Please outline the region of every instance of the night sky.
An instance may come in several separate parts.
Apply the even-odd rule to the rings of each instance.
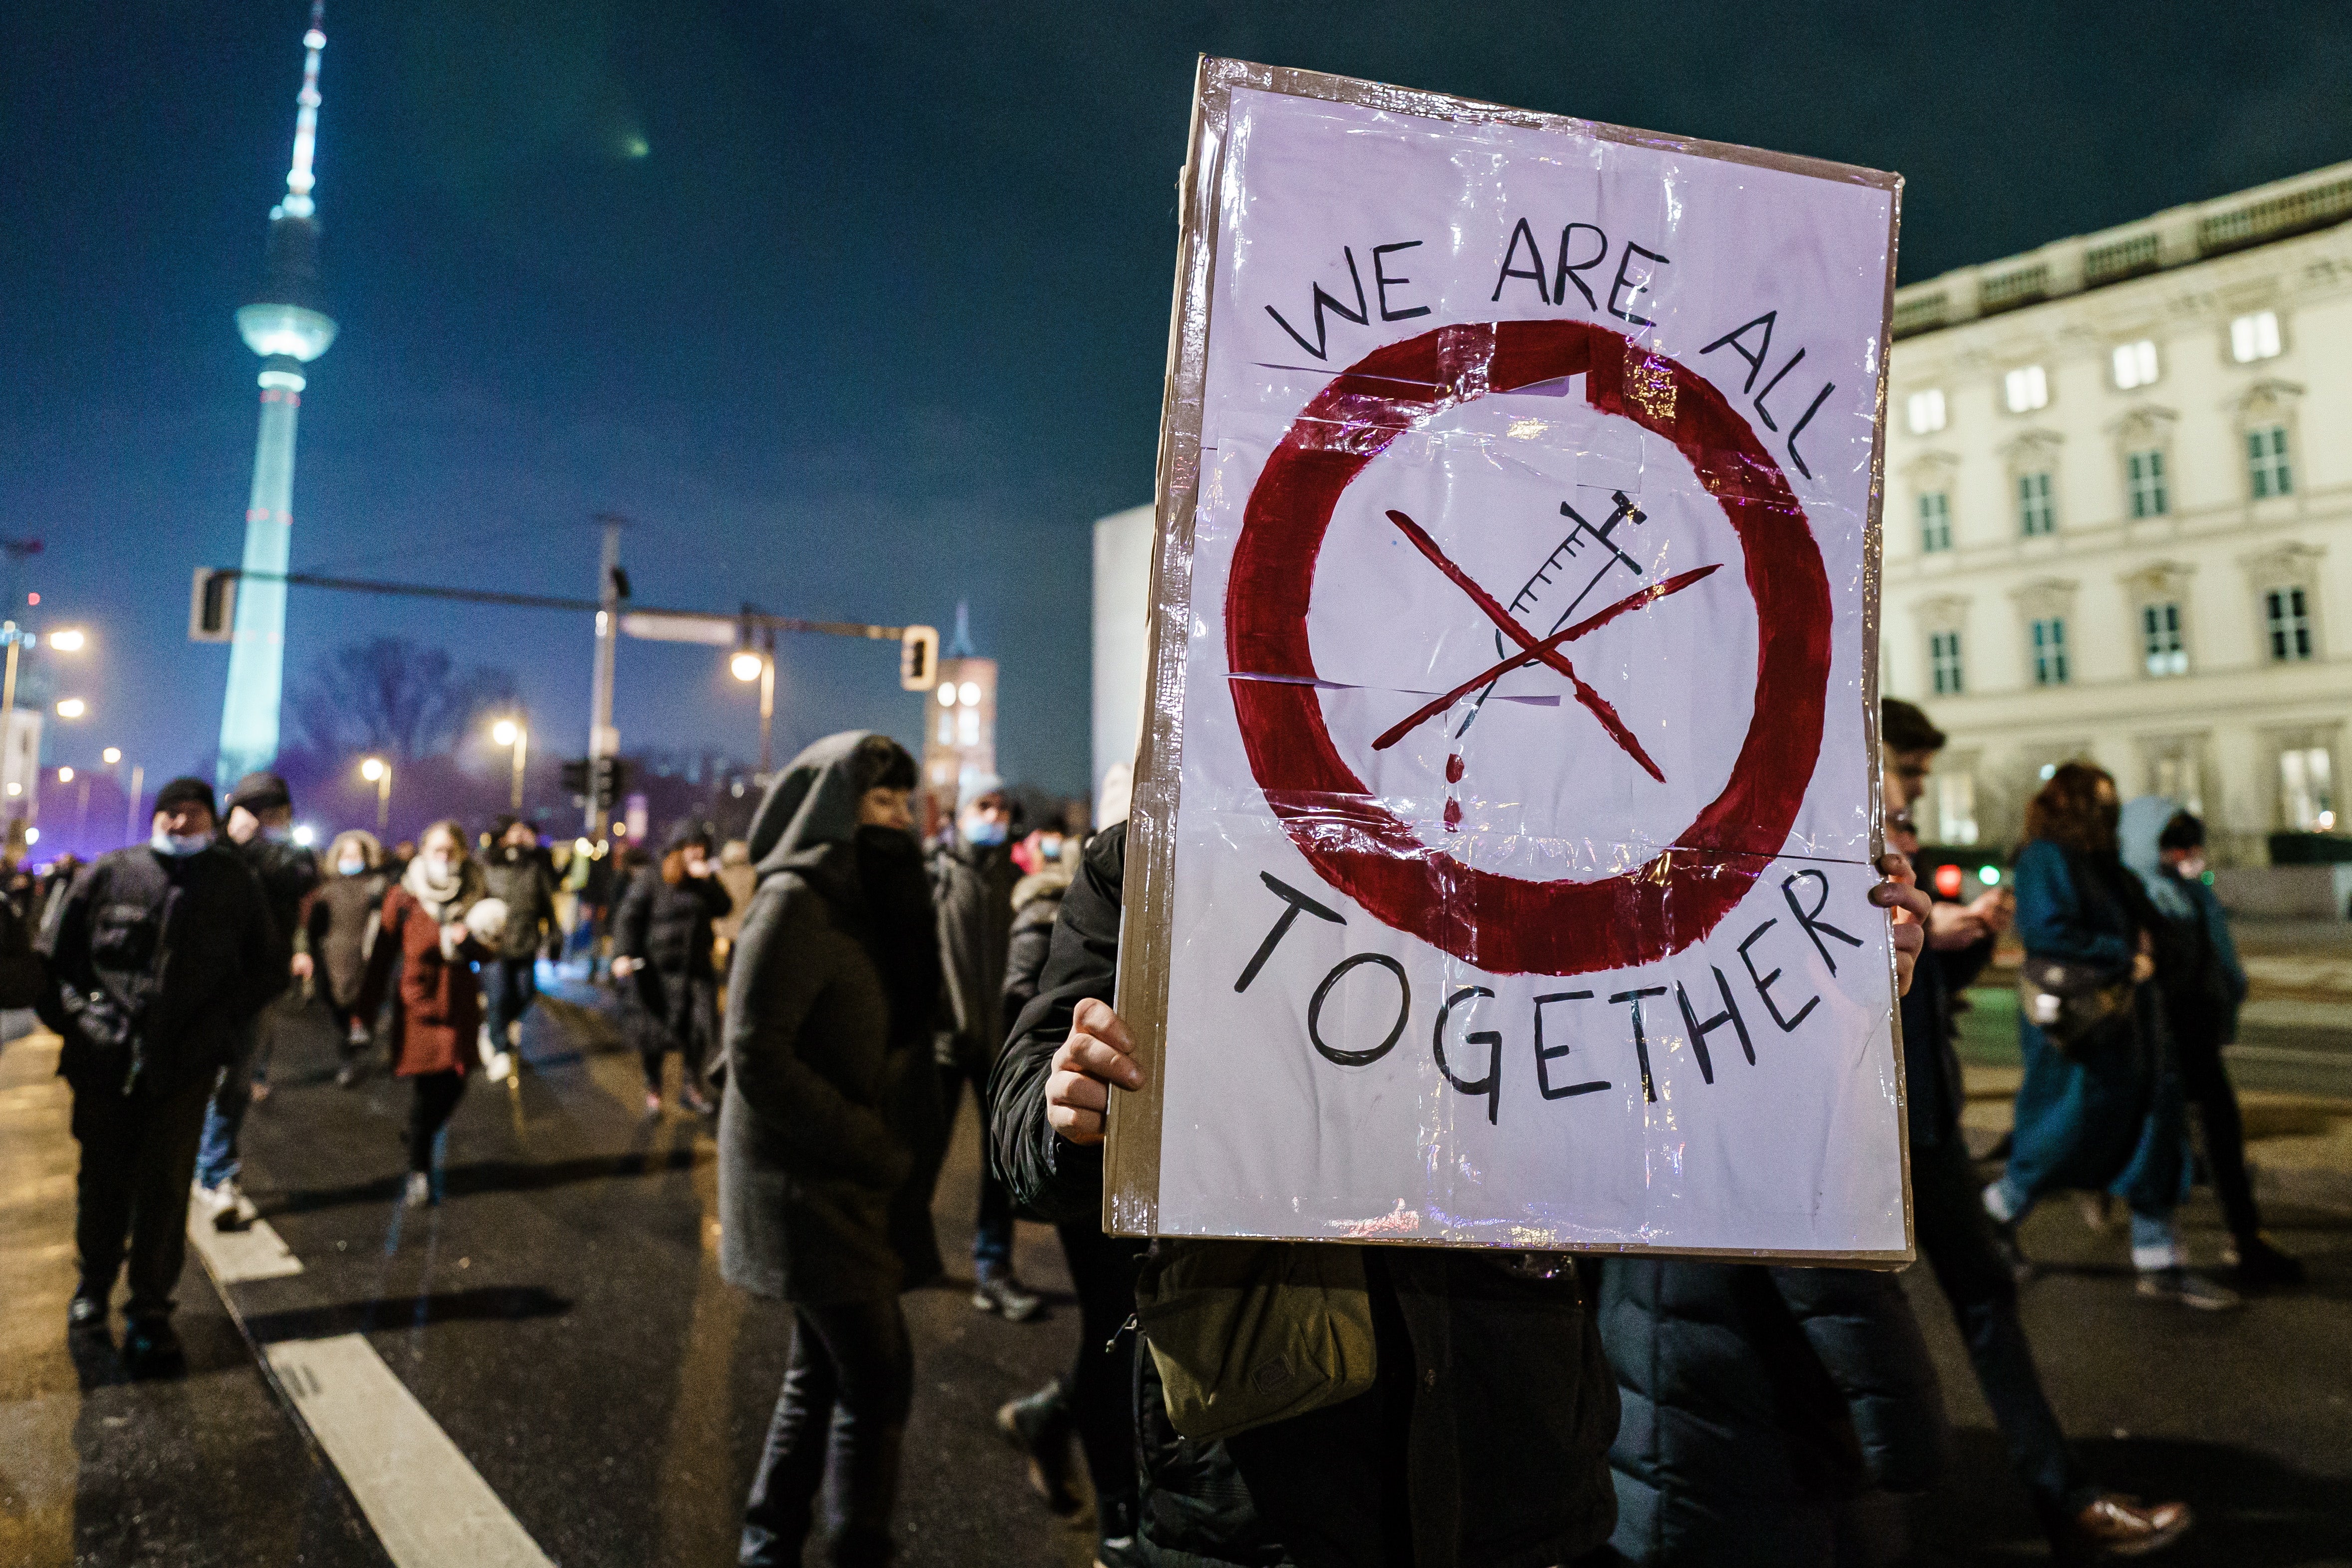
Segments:
[[[338,342],[310,371],[297,458],[298,569],[586,597],[594,591],[595,511],[638,518],[624,554],[642,603],[949,626],[963,597],[979,651],[1003,661],[999,754],[1008,772],[1066,792],[1087,787],[1091,521],[1150,498],[1190,82],[1201,51],[1369,77],[1554,111],[1888,168],[1906,174],[1901,275],[1909,280],[2352,156],[2352,7],[2318,4],[2239,7],[1359,5],[821,5],[341,0],[329,6],[317,196]],[[259,281],[267,210],[283,193],[308,0],[132,4],[8,6],[0,42],[0,533],[45,538],[48,550],[14,586],[44,593],[33,623],[88,623],[96,647],[66,680],[94,716],[52,728],[43,761],[85,764],[121,744],[158,777],[208,768],[228,653],[184,640],[190,569],[238,559],[255,433],[257,368],[231,319]],[[591,642],[583,619],[294,591],[288,625],[289,676],[354,637],[396,631],[517,675],[545,747],[584,749]],[[616,712],[625,747],[755,748],[754,703],[714,649],[622,643]],[[851,725],[917,737],[919,700],[898,691],[893,648],[798,637],[782,650],[778,754]]]

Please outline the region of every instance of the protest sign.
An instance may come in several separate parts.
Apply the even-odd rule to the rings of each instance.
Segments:
[[[1875,631],[1884,383],[1899,182],[1891,175],[1240,62],[1204,60],[1195,104],[1160,467],[1148,716],[1134,789],[1118,1004],[1153,1074],[1143,1094],[1114,1097],[1104,1222],[1118,1233],[1414,1241],[1517,1248],[1598,1248],[1886,1263],[1910,1256],[1902,1089],[1886,916],[1865,901],[1879,841]]]

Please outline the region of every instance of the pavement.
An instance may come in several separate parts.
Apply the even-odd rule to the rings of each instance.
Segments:
[[[71,1145],[51,1041],[35,1035],[0,1049],[0,1565],[83,1564],[717,1564],[731,1562],[737,1521],[789,1346],[788,1314],[724,1285],[716,1273],[715,1151],[706,1124],[673,1110],[646,1119],[636,1063],[603,1015],[598,993],[574,987],[547,999],[526,1025],[523,1073],[504,1086],[476,1079],[450,1129],[446,1202],[416,1212],[397,1206],[406,1087],[378,1078],[341,1092],[324,1019],[306,1019],[280,1040],[272,1093],[247,1123],[247,1184],[257,1222],[226,1240],[203,1232],[180,1297],[192,1371],[177,1382],[126,1384],[105,1358],[67,1354],[61,1312],[71,1284]],[[2192,1499],[2205,1521],[2167,1563],[2352,1564],[2352,1214],[2284,1201],[2270,1215],[2277,1239],[2312,1261],[2314,1284],[2226,1316],[2205,1317],[2135,1298],[2120,1235],[2090,1229],[2072,1204],[2045,1205],[2025,1234],[2043,1269],[2023,1307],[2057,1410],[2104,1479],[2128,1490]],[[1046,1319],[1014,1326],[970,1307],[968,1277],[907,1298],[919,1376],[898,1519],[907,1568],[1062,1568],[1088,1562],[1090,1535],[1047,1517],[990,1425],[994,1406],[1065,1369],[1076,1319],[1049,1229],[1022,1226],[1017,1267],[1050,1297]],[[1957,1426],[1953,1469],[1935,1492],[1908,1504],[1917,1563],[1953,1566],[2047,1560],[2023,1494],[2009,1476],[1955,1333],[1925,1270],[1907,1274]],[[951,1268],[967,1255],[979,1155],[972,1114],[964,1111],[938,1208]],[[2210,1262],[2221,1239],[2201,1192],[2185,1216],[2192,1251]]]

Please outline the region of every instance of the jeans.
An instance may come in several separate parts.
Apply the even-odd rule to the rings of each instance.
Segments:
[[[898,1481],[903,1432],[914,1393],[911,1346],[900,1306],[896,1297],[875,1301],[797,1305],[790,1361],[747,1504],[738,1561],[749,1568],[799,1564],[814,1521],[814,1503],[830,1470],[840,1517],[830,1528],[833,1561],[845,1568],[887,1564],[893,1556],[890,1520]]]
[[[407,1138],[411,1172],[430,1174],[434,1166],[435,1145],[467,1088],[465,1075],[454,1070],[414,1075],[411,1113]]]
[[[212,1086],[203,1078],[169,1096],[121,1095],[108,1086],[75,1087],[70,1128],[80,1147],[76,1237],[79,1259],[81,1292],[102,1300],[110,1295],[128,1251],[131,1294],[126,1312],[131,1319],[169,1315],[184,1260],[186,1216],[190,1182]]]
[[[2047,1516],[2076,1511],[2095,1490],[2084,1484],[2070,1446],[2045,1396],[2017,1312],[2017,1283],[1994,1245],[1971,1160],[1957,1130],[1944,1139],[1912,1145],[1912,1183],[1916,1238],[1953,1312],[2013,1469]]]
[[[988,1159],[983,1159],[972,1250],[977,1272],[986,1279],[1009,1268],[1012,1259],[1014,1215],[1011,1191]],[[951,1133],[960,1108],[961,1086],[969,1081],[982,1131],[983,1146],[987,1143],[989,1063],[961,1061],[940,1065],[943,1131]]]
[[[1148,1244],[1140,1239],[1106,1236],[1094,1218],[1056,1226],[1078,1301],[1080,1316],[1078,1345],[1066,1396],[1097,1497],[1099,1535],[1108,1540],[1134,1532],[1138,1490],[1134,1390],[1136,1334],[1120,1332],[1135,1307],[1136,1270]]]
[[[221,1071],[205,1113],[195,1177],[208,1188],[237,1176],[242,1166],[238,1147],[242,1125],[252,1101],[252,1086],[257,1070],[266,1070],[265,1046],[279,1005],[277,1000],[266,1005],[241,1026],[236,1056]]]
[[[2175,1210],[2168,1205],[2160,1209],[2147,1209],[2135,1205],[2130,1210],[2129,1229],[2132,1258],[2136,1270],[2147,1270],[2180,1266],[2184,1260],[2179,1239]],[[2014,1176],[2005,1173],[1990,1188],[1998,1207],[1992,1210],[2011,1224],[2021,1224],[2037,1197]]]
[[[536,997],[535,956],[517,958],[498,957],[480,967],[486,1021],[494,1049],[509,1050],[507,1025],[520,1020],[531,1006]]]

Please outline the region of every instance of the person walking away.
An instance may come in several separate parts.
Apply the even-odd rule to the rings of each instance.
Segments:
[[[38,1011],[62,1040],[58,1071],[73,1091],[72,1132],[80,1145],[76,1232],[80,1274],[68,1313],[72,1332],[102,1336],[113,1288],[128,1256],[130,1290],[122,1354],[133,1376],[176,1372],[184,1361],[170,1319],[184,1258],[187,1206],[205,1113],[219,1071],[237,1060],[250,1019],[284,986],[284,952],[264,890],[245,859],[215,838],[215,795],[204,780],[182,777],[156,792],[150,841],[100,856],[51,906],[36,946],[53,975]]]
[[[732,1285],[790,1303],[795,1322],[788,1368],[747,1502],[739,1560],[743,1565],[799,1564],[822,1489],[839,1509],[828,1530],[833,1563],[854,1568],[892,1560],[891,1516],[913,1384],[912,1351],[898,1298],[911,1273],[935,1261],[935,1249],[901,1219],[927,1225],[929,1213],[893,1203],[913,1171],[916,1141],[937,1118],[938,1081],[929,1054],[940,977],[935,917],[908,804],[919,777],[913,758],[887,737],[851,731],[816,741],[775,778],[756,812],[747,843],[760,876],[733,962],[723,1038],[728,1066],[718,1132],[721,1274]]]
[[[2203,823],[2166,797],[2137,798],[2122,808],[2118,834],[2123,860],[2138,878],[2162,923],[2158,940],[2158,983],[2162,991],[2185,1096],[2197,1112],[2213,1185],[2231,1239],[2226,1258],[2242,1287],[2257,1290],[2302,1283],[2305,1274],[2301,1261],[2275,1247],[2263,1233],[2245,1161],[2242,1114],[2221,1051],[2236,1039],[2238,1012],[2249,988],[2223,909],[2202,880],[2205,835]]]
[[[408,1175],[403,1197],[411,1207],[437,1203],[442,1193],[436,1178],[436,1144],[464,1092],[481,1017],[481,996],[473,966],[494,956],[490,942],[503,930],[508,913],[500,902],[486,896],[481,871],[467,853],[464,829],[452,820],[427,828],[414,860],[383,900],[379,935],[369,955],[360,1001],[362,1017],[377,1017],[397,960],[399,971],[391,1022],[393,1071],[412,1082],[412,1103],[407,1134]]]
[[[531,825],[509,814],[500,814],[492,821],[482,868],[487,895],[506,904],[507,923],[493,939],[494,956],[480,968],[486,1005],[481,1056],[491,1082],[504,1082],[518,1060],[522,1019],[535,998],[537,957],[555,920],[554,875]]]
[[[1004,1036],[1003,989],[1012,927],[1012,892],[1021,874],[1010,853],[1011,804],[1001,779],[992,774],[973,773],[961,780],[954,838],[931,852],[931,881],[938,909],[948,1018],[937,1042],[945,1123],[937,1146],[921,1151],[920,1186],[928,1197],[934,1189],[967,1083],[983,1129],[988,1120],[986,1084]],[[1001,1176],[983,1161],[972,1244],[975,1275],[972,1305],[1018,1322],[1034,1316],[1043,1301],[1017,1280],[1013,1266],[1013,1202]]]
[[[2018,1312],[2018,1281],[1997,1244],[1959,1122],[1966,1094],[1955,1044],[1959,998],[1983,970],[2010,916],[1997,890],[1967,904],[1937,900],[1929,915],[1927,947],[1900,1006],[1915,1239],[1948,1301],[2013,1469],[2030,1492],[2058,1563],[2088,1563],[2107,1552],[2137,1555],[2174,1542],[2191,1526],[2190,1509],[2178,1500],[2146,1504],[2091,1481],[2047,1398]],[[1888,848],[1913,856],[1919,848],[1913,815],[1945,737],[1920,708],[1901,699],[1883,698],[1880,727]]]
[[[231,1229],[249,1221],[253,1212],[236,1183],[241,1166],[238,1145],[243,1123],[253,1101],[266,1097],[271,1040],[275,1030],[306,998],[292,989],[294,981],[312,978],[315,960],[309,950],[301,906],[321,880],[317,858],[310,849],[292,842],[292,807],[286,781],[271,772],[246,774],[230,795],[223,838],[254,872],[270,905],[273,930],[279,943],[278,984],[266,1006],[248,1019],[236,1060],[225,1067],[207,1110],[195,1176],[196,1197],[217,1229]]]
[[[2152,955],[2161,919],[2117,853],[2118,804],[2112,778],[2091,764],[2072,762],[2060,766],[2027,808],[2026,842],[2015,863],[2017,927],[2029,965],[2066,965],[2064,985],[2089,1002],[2099,994],[2116,998],[2109,1016],[2063,1042],[2050,1033],[2061,1013],[2037,1022],[2029,1005],[2018,1016],[2025,1071],[2018,1092],[2012,1149],[2004,1175],[1984,1190],[1982,1200],[2005,1253],[2024,1268],[2017,1229],[2036,1201],[2054,1188],[2107,1190],[2125,1199],[2131,1211],[2131,1242],[2139,1293],[2208,1311],[2235,1308],[2238,1295],[2187,1269],[2174,1214],[2188,1177],[2184,1111]]]
[[[353,1088],[361,1077],[364,1051],[372,1038],[372,1018],[362,1013],[359,1007],[369,952],[377,934],[381,906],[391,881],[381,868],[383,850],[373,834],[354,830],[341,832],[331,842],[326,858],[329,874],[311,899],[306,917],[309,949],[325,981],[325,1000],[336,1028],[341,1061],[335,1081],[340,1088]]]
[[[650,1023],[642,1048],[647,1116],[659,1115],[664,1060],[674,1050],[681,1058],[679,1104],[696,1115],[709,1115],[713,1109],[703,1082],[718,1040],[714,925],[734,906],[711,859],[712,837],[706,829],[688,829],[672,842],[657,868],[649,867],[634,877],[615,915],[614,970],[616,980],[634,981],[637,999]]]

